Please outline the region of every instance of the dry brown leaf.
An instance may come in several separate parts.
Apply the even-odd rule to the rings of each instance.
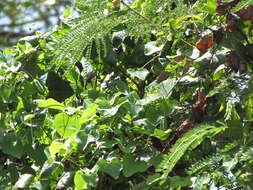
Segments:
[[[183,121],[180,126],[176,129],[176,133],[177,139],[179,138],[184,134],[193,128],[193,125],[191,120],[189,119],[187,119]]]
[[[204,111],[204,109],[206,105],[206,96],[203,92],[199,92],[198,95],[198,99],[196,103],[194,104],[193,105],[194,108]]]
[[[199,123],[202,122],[206,106],[207,106],[206,103],[206,96],[203,92],[199,92],[198,94],[198,98],[195,104],[193,104],[192,109],[192,118],[191,116],[192,121]]]
[[[156,82],[159,83],[163,82],[165,80],[169,77],[169,72],[167,71],[162,71],[158,77],[157,76]]]
[[[224,2],[224,3],[220,0],[215,1],[219,4],[218,5],[216,9],[216,11],[218,14],[219,15],[223,15],[227,14],[230,10],[232,8],[238,4],[241,0],[236,0],[229,2]]]
[[[234,14],[236,14],[243,20],[248,20],[252,22],[253,25],[253,5],[248,5],[250,6],[246,6],[241,9]]]
[[[213,45],[213,36],[206,36],[196,42],[195,46],[202,52],[206,52],[208,48],[212,47]]]

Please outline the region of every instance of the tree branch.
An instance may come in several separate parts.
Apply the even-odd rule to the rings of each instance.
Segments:
[[[36,22],[39,21],[44,21],[46,20],[42,17],[38,17],[40,18],[36,18],[32,20],[26,21],[20,23],[16,23],[4,24],[0,24],[0,27],[14,27],[23,25]],[[53,15],[49,15],[46,17],[56,16],[60,16],[57,14],[51,14]]]
[[[32,35],[32,33],[28,33],[18,32],[5,31],[1,31],[3,32],[0,32],[0,39],[3,38],[10,38],[23,37],[27,36]]]

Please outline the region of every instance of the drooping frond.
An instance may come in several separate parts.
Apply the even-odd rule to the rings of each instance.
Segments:
[[[196,127],[192,130],[188,132],[181,138],[177,141],[175,145],[171,148],[170,153],[166,155],[162,163],[161,163],[159,171],[163,172],[163,174],[161,178],[162,180],[167,178],[168,175],[179,160],[184,154],[187,150],[192,149],[199,145],[204,139],[208,137],[209,138],[223,131],[226,127],[224,126],[218,127],[207,124],[203,124]]]
[[[209,168],[213,167],[211,166],[222,160],[223,157],[222,154],[213,154],[211,155],[210,155],[200,160],[194,164],[186,171],[188,173],[186,174],[192,175],[200,171],[201,170],[208,168]]]

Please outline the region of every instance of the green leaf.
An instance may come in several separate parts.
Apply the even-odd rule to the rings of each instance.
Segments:
[[[2,151],[6,154],[10,155],[14,157],[19,158],[24,154],[24,147],[23,147],[21,142],[17,136],[13,133],[8,133],[1,137],[4,139],[0,139],[1,144],[0,147],[2,147]]]
[[[142,172],[146,171],[148,167],[147,163],[145,161],[141,161],[135,160],[133,156],[131,155],[126,155],[123,161],[123,174],[125,177],[129,177],[135,174],[135,173]]]
[[[21,175],[19,179],[16,183],[14,187],[14,189],[23,189],[28,188],[34,177],[32,176],[34,175],[28,174],[25,174]]]
[[[3,102],[8,102],[10,99],[12,88],[9,86],[0,86],[0,97],[1,97]]]
[[[132,76],[137,78],[141,80],[145,80],[149,73],[149,71],[147,69],[143,68],[138,68],[136,69],[127,69],[127,72]]]
[[[213,80],[219,80],[225,72],[225,70],[226,66],[223,64],[219,65],[219,66],[214,72],[213,76]]]
[[[77,190],[81,190],[84,189],[84,190],[88,189],[88,182],[83,178],[84,174],[83,171],[79,170],[78,170],[75,175],[74,178],[74,183],[76,187]]]
[[[59,142],[56,140],[54,141],[53,141],[49,147],[49,151],[53,159],[57,158],[56,157],[56,153],[57,154],[64,156],[65,151],[66,153],[67,148],[65,144],[61,142]]]
[[[33,119],[35,116],[35,114],[29,114],[24,116],[24,121],[28,121]]]
[[[165,98],[169,98],[171,94],[173,89],[177,83],[177,80],[173,78],[168,78],[168,79],[162,82],[158,85],[158,87],[162,96]]]
[[[116,140],[121,151],[123,151],[125,153],[131,153],[132,151],[135,147],[134,142],[130,143],[126,146],[124,146],[121,140],[116,138],[114,139]]]
[[[62,163],[58,162],[54,162],[49,164],[49,163],[45,162],[41,170],[40,175],[39,175],[41,179],[52,179],[57,178],[59,174],[61,174],[63,170],[63,166]]]
[[[146,180],[147,184],[150,185],[154,183],[160,178],[160,174],[156,173],[155,174],[148,176],[148,178]]]
[[[72,186],[74,182],[73,177],[74,179],[74,173],[72,172],[68,172],[64,173],[64,174],[58,182],[57,185],[56,189],[66,189],[64,188],[68,187]]]
[[[233,99],[234,98],[229,98],[228,102],[227,100],[226,108],[226,112],[224,118],[225,116],[225,121],[230,120],[240,120],[240,118],[239,114],[238,114],[236,109],[235,102]]]
[[[238,162],[239,161],[237,156],[236,155],[233,159],[226,161],[223,162],[223,165],[227,172],[230,172],[232,168],[233,169],[235,167]]]
[[[216,13],[217,2],[214,0],[208,0],[205,9],[206,7],[206,10],[210,13]]]
[[[98,182],[98,177],[96,173],[89,171],[88,170],[85,172],[82,170],[78,170],[75,175],[74,178],[74,183],[76,187],[76,190],[81,190],[88,189],[90,187],[96,187]]]
[[[253,121],[253,93],[250,93],[247,98],[244,105],[245,105],[246,111],[246,116],[249,121]]]
[[[64,12],[63,15],[64,19],[66,19],[71,15],[73,11],[73,7],[67,7]]]
[[[159,129],[155,129],[153,134],[150,136],[154,136],[160,139],[161,140],[166,140],[172,131],[172,129],[169,129],[165,131]]]
[[[155,53],[156,53],[160,52],[163,48],[163,45],[159,46],[157,46],[157,42],[155,41],[150,41],[152,42],[147,42],[149,43],[145,44],[145,50],[144,48],[145,54],[145,55],[149,56]]]
[[[136,104],[142,105],[146,105],[151,103],[157,100],[161,97],[160,94],[148,94],[146,97],[140,100],[137,100]]]
[[[159,167],[161,163],[163,160],[163,155],[159,154],[161,155],[153,156],[148,162],[149,164],[154,166],[155,168]]]
[[[99,109],[102,110],[105,112],[105,116],[112,116],[116,115],[121,106],[128,102],[127,100],[120,103],[120,104],[109,109]]]
[[[178,25],[182,22],[191,18],[193,18],[197,20],[199,22],[203,22],[203,19],[198,15],[186,15],[182,17],[181,17],[176,20],[176,23],[175,23],[178,28],[177,24]]]
[[[57,101],[51,98],[50,98],[46,100],[36,100],[36,103],[37,101],[39,107],[42,108],[46,108],[58,110],[63,111],[65,108],[64,104],[60,103]]]
[[[80,122],[80,117],[76,115],[74,115],[70,116],[65,113],[60,113],[55,116],[53,124],[53,128],[56,129],[56,130],[62,137],[67,138],[74,134],[75,132],[79,131],[80,127],[81,127]]]
[[[110,160],[100,160],[98,161],[98,165],[101,171],[105,172],[106,173],[115,179],[118,179],[120,174],[120,172],[122,169],[122,164],[120,160],[116,158],[109,161]]]
[[[135,126],[131,129],[133,129],[133,131],[138,133],[146,135],[150,135],[151,133],[148,131],[144,129],[146,128],[138,126]],[[135,123],[136,123],[136,122],[135,121]]]
[[[92,117],[96,115],[98,106],[97,104],[92,104],[94,103],[90,104],[87,108],[83,113],[80,120],[80,124],[84,124],[88,122],[91,118],[92,120]]]
[[[42,166],[47,159],[47,157],[45,153],[45,151],[46,145],[42,145],[37,142],[32,145],[33,146],[27,145],[25,148],[26,153],[29,157],[30,159],[34,160],[35,164],[38,166]]]
[[[70,138],[70,141],[73,146],[77,148],[78,151],[84,151],[90,142],[94,142],[96,139],[92,136],[88,134],[84,133],[86,132],[82,130],[78,132],[76,133],[78,134],[76,134]]]
[[[188,178],[184,178],[177,176],[173,176],[175,177],[172,177],[168,180],[170,180],[170,184],[171,188],[176,189],[179,187],[182,187],[187,186],[187,187],[191,186],[191,182],[192,183],[190,179]]]

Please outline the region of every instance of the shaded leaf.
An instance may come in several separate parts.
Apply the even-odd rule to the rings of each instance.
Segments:
[[[70,82],[62,79],[62,78],[58,76],[59,75],[53,72],[50,72],[47,74],[46,85],[47,86],[49,91],[48,98],[52,98],[58,101],[63,101],[67,98],[73,95],[73,91],[70,85]]]
[[[115,179],[118,179],[119,178],[120,172],[122,169],[122,164],[120,160],[116,158],[109,161],[110,160],[99,160],[98,165],[101,170],[102,171],[106,173]]]
[[[143,172],[147,170],[148,166],[146,162],[145,161],[141,161],[135,160],[133,156],[131,155],[126,155],[123,161],[123,173],[125,177],[129,177],[136,173],[141,172]]]
[[[71,144],[75,147],[76,147],[78,151],[84,151],[89,144],[90,143],[95,141],[96,139],[92,136],[90,134],[86,134],[85,131],[82,130],[78,132],[77,133],[69,139],[71,139]]]
[[[0,147],[2,147],[2,151],[6,154],[10,155],[14,157],[19,158],[25,153],[25,150],[21,142],[17,136],[13,133],[9,133],[2,136],[2,139],[0,139],[1,144]]]

